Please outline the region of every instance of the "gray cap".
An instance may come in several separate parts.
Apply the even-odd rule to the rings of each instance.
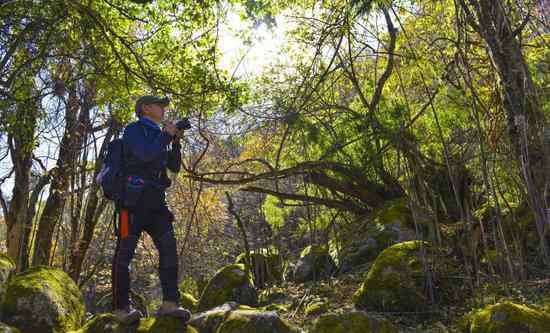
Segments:
[[[163,106],[167,106],[170,102],[169,98],[167,97],[163,97],[148,95],[146,95],[141,97],[136,101],[135,110],[136,114],[139,118],[141,116],[142,106],[146,104],[157,104]]]

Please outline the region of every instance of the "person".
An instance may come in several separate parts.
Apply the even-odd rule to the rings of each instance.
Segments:
[[[165,190],[171,183],[167,175],[167,169],[177,173],[181,166],[181,146],[180,141],[182,134],[173,123],[164,120],[166,108],[169,104],[169,98],[148,95],[140,97],[136,102],[135,109],[138,120],[130,124],[125,128],[122,139],[123,145],[123,168],[126,179],[124,199],[116,205],[118,213],[117,226],[117,242],[112,264],[113,312],[116,320],[127,325],[133,323],[142,318],[142,313],[131,306],[129,299],[130,282],[129,277],[129,266],[134,254],[140,236],[143,230],[150,235],[159,253],[159,273],[162,290],[163,301],[157,312],[157,316],[169,315],[187,321],[190,317],[190,311],[179,306],[179,292],[177,286],[178,264],[176,242],[173,226],[174,215],[170,211],[166,204]]]

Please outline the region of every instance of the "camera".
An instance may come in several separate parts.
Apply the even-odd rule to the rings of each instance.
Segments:
[[[177,129],[181,131],[182,130],[187,130],[191,128],[191,125],[188,118],[186,117],[182,118],[184,119],[179,120],[176,124]]]

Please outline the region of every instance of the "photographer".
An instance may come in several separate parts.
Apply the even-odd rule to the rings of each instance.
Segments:
[[[131,306],[129,300],[129,266],[142,231],[147,232],[153,240],[160,256],[159,271],[163,297],[163,302],[157,312],[157,316],[170,315],[186,321],[190,319],[190,311],[179,306],[179,294],[177,284],[178,265],[176,243],[173,226],[174,215],[168,209],[165,196],[165,189],[171,185],[166,169],[176,173],[180,171],[181,163],[180,141],[184,130],[190,127],[188,121],[180,121],[178,125],[181,129],[171,122],[163,121],[169,99],[155,96],[143,96],[137,100],[135,107],[139,120],[130,124],[125,128],[123,136],[123,161],[125,178],[123,199],[117,206],[119,212],[116,250],[112,264],[113,308],[115,317],[120,323],[128,324],[138,321],[142,314]],[[162,130],[159,125],[163,124]]]

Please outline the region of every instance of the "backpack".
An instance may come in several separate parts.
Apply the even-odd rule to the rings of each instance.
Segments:
[[[103,163],[101,171],[96,175],[96,181],[101,187],[103,193],[106,198],[115,202],[116,203],[122,199],[124,182],[123,165],[123,142],[122,138],[116,138],[109,143],[103,157]]]

